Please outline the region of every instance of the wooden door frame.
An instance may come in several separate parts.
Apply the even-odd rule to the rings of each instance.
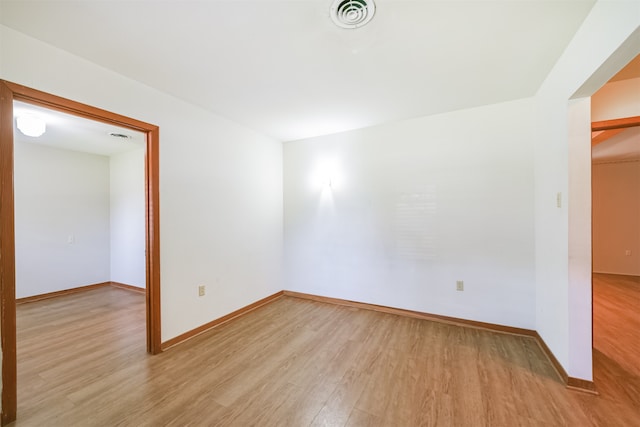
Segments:
[[[0,79],[0,323],[2,354],[2,405],[1,424],[5,425],[15,420],[17,413],[17,378],[16,331],[14,197],[13,179],[14,175],[13,101],[16,100],[145,133],[146,139],[145,172],[146,237],[146,309],[147,351],[152,354],[161,353],[160,292],[159,194],[159,127],[153,125],[33,89]]]
[[[609,120],[592,122],[591,127],[591,132],[600,131],[604,131],[608,130],[621,129],[640,126],[640,116],[632,116],[634,117],[629,117]]]

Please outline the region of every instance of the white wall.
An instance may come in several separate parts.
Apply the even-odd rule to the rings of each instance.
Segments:
[[[280,143],[213,114],[8,28],[0,25],[0,78],[21,84],[158,125],[160,129],[160,220],[162,337],[165,341],[282,289],[281,277],[282,245],[282,147]],[[197,284],[207,284],[207,296],[198,298]]]
[[[592,380],[591,301],[591,285],[590,114],[590,96],[637,54],[640,19],[640,3],[633,1],[598,1],[595,6],[543,84],[536,97],[535,192],[536,244],[536,328],[570,376]],[[563,207],[557,208],[556,196],[559,191],[563,196]]]
[[[286,289],[523,328],[535,328],[533,196],[532,100],[512,102],[422,118],[284,144]],[[464,292],[456,291],[456,280],[464,280]],[[330,174],[332,178],[332,188],[322,186]]]
[[[602,163],[593,165],[593,266],[594,272],[619,274],[640,276],[640,161]]]
[[[16,282],[16,297],[19,298],[109,281],[109,157],[57,149],[29,143],[16,143],[14,184],[15,190]]]
[[[612,82],[605,85],[594,94],[592,98],[592,109],[591,113],[592,121],[599,121],[615,119],[638,116],[640,115],[640,78],[636,78]]]
[[[145,148],[110,156],[110,277],[112,281],[142,288],[146,287],[146,269],[145,246],[146,239],[145,222]]]

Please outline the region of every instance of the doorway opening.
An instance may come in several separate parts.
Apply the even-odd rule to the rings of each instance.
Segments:
[[[10,82],[0,80],[0,254],[0,328],[2,347],[2,425],[8,424],[16,419],[17,407],[16,311],[15,266],[15,228],[14,205],[14,137],[13,132],[14,110],[14,101],[18,101],[36,106],[50,109],[140,132],[145,135],[145,209],[146,333],[146,341],[147,352],[154,354],[161,353],[160,303],[159,194],[159,128],[153,125],[43,92]]]
[[[637,303],[640,299],[640,110],[636,100],[637,86],[640,82],[640,55],[638,55],[596,92],[591,97],[592,130],[591,139],[592,247],[592,278],[593,376],[602,394],[620,403],[621,407],[638,407],[640,400],[630,391],[640,387],[639,357],[640,347],[633,338],[640,326]]]
[[[640,400],[627,390],[634,390],[640,387],[640,357],[640,345],[634,338],[640,326],[640,319],[637,304],[640,299],[640,116],[605,121],[593,122],[592,153],[592,231],[593,269],[592,288],[593,310],[593,376],[601,392],[630,407],[638,407]]]

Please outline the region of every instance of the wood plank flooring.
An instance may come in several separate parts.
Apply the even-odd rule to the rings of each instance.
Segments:
[[[610,426],[640,426],[640,277],[603,274],[593,274],[594,306],[593,310],[594,320],[594,378],[597,388],[601,395],[599,399],[580,401],[581,407],[595,425]]]
[[[637,302],[629,311],[632,321],[637,321],[639,286],[631,287],[633,292],[618,299],[615,287],[605,292],[608,302],[596,303],[596,320],[602,315],[607,326],[596,330],[596,366],[596,379],[601,397],[566,390],[533,339],[472,329],[370,311],[285,297],[153,357],[145,354],[144,296],[124,290],[104,288],[18,306],[18,426],[567,426],[638,426],[638,330],[627,330],[628,321],[614,327],[610,318],[629,308],[625,301]],[[613,334],[633,341],[624,352]]]

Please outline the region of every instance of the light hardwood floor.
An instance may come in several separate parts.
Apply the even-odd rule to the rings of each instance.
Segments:
[[[638,400],[638,328],[626,329],[638,323],[638,286],[596,281],[596,289],[603,288],[606,299],[596,304],[596,322],[604,321],[606,327],[596,327],[596,379],[601,397],[566,390],[533,339],[285,297],[155,356],[145,354],[144,296],[124,290],[104,288],[18,306],[18,426],[470,426],[637,426],[640,419]],[[632,319],[615,326],[611,320],[622,313]],[[631,292],[618,299],[618,287]]]
[[[593,280],[594,292],[593,324],[594,328],[594,378],[597,388],[601,395],[598,400],[582,402],[582,408],[594,421],[595,425],[610,426],[640,426],[640,277],[603,274],[594,274]],[[623,420],[616,424],[611,421],[618,419]]]

